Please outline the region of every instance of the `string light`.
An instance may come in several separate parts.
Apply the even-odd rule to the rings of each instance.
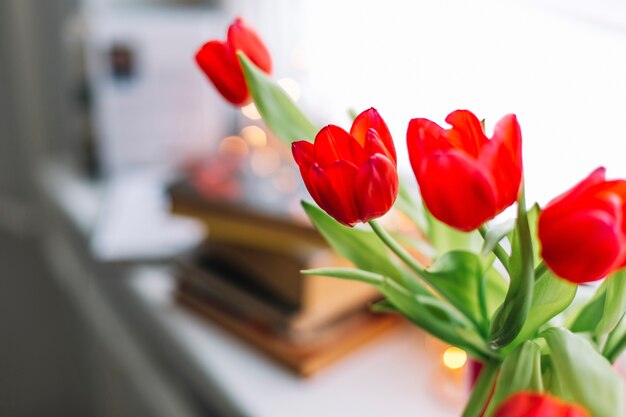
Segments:
[[[293,102],[297,102],[301,96],[301,89],[299,83],[294,80],[290,78],[283,78],[277,81],[278,85],[282,87],[285,92],[295,101]]]
[[[258,126],[251,125],[245,127],[241,130],[241,134],[246,141],[252,146],[259,147],[264,147],[267,143],[267,136],[264,130]]]
[[[247,117],[252,120],[260,120],[261,116],[256,107],[254,103],[251,103],[246,105],[241,108],[242,113]]]
[[[450,369],[459,369],[463,367],[467,361],[467,355],[465,351],[456,347],[451,346],[446,349],[443,354],[442,357],[443,364]]]
[[[241,155],[242,156],[248,154],[248,146],[245,140],[238,136],[229,136],[224,138],[223,138],[218,147],[219,152],[222,153]]]

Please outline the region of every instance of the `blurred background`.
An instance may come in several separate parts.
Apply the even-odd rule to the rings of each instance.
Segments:
[[[275,62],[275,79],[316,123],[349,126],[348,109],[377,108],[389,125],[401,158],[400,170],[410,178],[404,135],[409,119],[423,116],[441,123],[452,109],[467,108],[486,120],[488,133],[503,114],[516,112],[523,130],[527,199],[544,204],[602,164],[610,177],[626,177],[626,133],[619,127],[626,114],[626,5],[618,0],[399,1],[261,0],[0,0],[0,416],[308,415],[382,414],[384,404],[359,400],[369,392],[396,400],[397,415],[416,415],[415,399],[433,377],[437,382],[430,416],[456,415],[464,397],[464,356],[393,323],[367,323],[366,340],[392,327],[391,334],[311,380],[301,378],[326,366],[339,343],[331,337],[312,354],[308,337],[347,331],[335,323],[377,297],[362,289],[331,287],[313,280],[302,283],[297,272],[301,267],[336,262],[308,233],[298,202],[307,197],[288,151],[264,127],[253,107],[236,108],[226,105],[194,63],[194,53],[206,40],[223,37],[235,16],[243,16],[265,40]],[[387,394],[365,380],[388,373]],[[291,373],[274,366],[256,353],[259,349],[291,368]],[[279,341],[257,333],[259,322],[279,334]],[[280,274],[291,274],[290,284],[275,281]],[[389,219],[395,228],[403,228],[402,219]]]

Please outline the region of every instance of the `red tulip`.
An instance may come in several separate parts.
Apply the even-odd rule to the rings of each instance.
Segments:
[[[543,394],[527,392],[520,392],[511,396],[499,406],[493,417],[589,417],[589,414],[578,405],[570,404],[564,402],[557,398],[547,394]]]
[[[354,120],[350,133],[337,126],[331,125],[325,127],[316,135],[314,143],[299,141],[293,143],[292,152],[308,191],[319,206],[343,225],[352,226],[359,222],[365,222],[384,215],[392,206],[397,196],[399,183],[396,165],[396,153],[390,133],[385,123],[376,110],[372,108],[363,112]]]
[[[515,115],[507,115],[497,123],[491,141],[485,136],[480,122],[475,115],[466,110],[457,110],[447,116],[446,122],[453,126],[447,130],[427,119],[419,118],[411,120],[407,133],[407,142],[411,164],[419,185],[423,200],[432,215],[441,221],[461,231],[473,230],[494,217],[516,201],[520,188],[522,176],[521,131]]]
[[[233,104],[239,106],[246,104],[251,99],[245,80],[241,66],[236,54],[240,50],[258,67],[266,73],[271,73],[272,67],[271,58],[264,44],[258,36],[241,18],[237,18],[229,27],[226,41],[212,40],[203,45],[197,52],[195,58],[197,63],[224,98]]]
[[[542,256],[546,264],[556,275],[576,283],[583,283],[601,279],[612,272],[626,266],[626,181],[622,180],[605,181],[605,168],[598,168],[584,180],[548,204],[539,216],[538,233],[542,248]]]

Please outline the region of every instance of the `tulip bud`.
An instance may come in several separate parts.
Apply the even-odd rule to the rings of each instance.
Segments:
[[[229,27],[226,41],[212,40],[203,45],[197,52],[195,58],[197,63],[223,97],[236,106],[241,106],[249,102],[250,96],[240,63],[237,57],[237,51],[241,51],[258,67],[263,71],[269,74],[272,69],[271,57],[262,41],[258,36],[241,18],[237,18]]]
[[[520,392],[511,396],[499,406],[493,417],[589,417],[589,414],[578,405],[566,403],[557,398],[545,393]]]
[[[498,122],[491,140],[486,137],[476,116],[467,110],[457,110],[448,115],[446,120],[452,127],[448,130],[427,119],[419,118],[411,120],[407,133],[407,143],[411,164],[419,186],[424,203],[434,217],[452,227],[462,231],[472,231],[494,217],[516,201],[520,190],[522,174],[521,131],[515,115],[507,115]]]
[[[622,180],[605,181],[605,168],[598,168],[584,180],[548,204],[539,216],[538,233],[542,248],[542,256],[547,266],[558,276],[576,283],[581,283],[599,280],[618,269],[626,266],[626,181]]]
[[[359,222],[365,222],[384,215],[392,206],[397,196],[399,183],[396,165],[396,153],[390,133],[385,123],[376,110],[372,108],[362,113],[354,120],[350,133],[337,126],[331,125],[325,127],[316,135],[314,143],[299,141],[293,143],[292,152],[308,191],[317,204],[331,216],[344,225],[353,226]]]

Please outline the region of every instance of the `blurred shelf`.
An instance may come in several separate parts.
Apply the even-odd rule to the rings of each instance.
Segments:
[[[117,264],[98,262],[89,252],[89,233],[98,216],[103,196],[100,185],[78,177],[62,165],[52,164],[42,169],[40,177],[50,211],[44,247],[47,257],[60,284],[75,305],[128,372],[129,379],[154,406],[155,415],[170,416],[214,415],[268,417],[295,416],[305,417],[358,415],[364,417],[385,415],[392,412],[395,417],[414,416],[442,417],[459,415],[465,396],[463,372],[443,369],[432,340],[408,324],[400,326],[362,348],[329,369],[310,379],[299,379],[216,325],[211,324],[176,304],[171,296],[175,280],[167,265],[133,263]]]

